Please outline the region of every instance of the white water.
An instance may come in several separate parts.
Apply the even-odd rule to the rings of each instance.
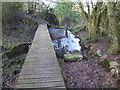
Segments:
[[[67,38],[62,38],[58,40],[53,40],[53,41],[55,48],[56,49],[65,48],[63,47],[67,48],[68,53],[70,51],[78,50],[77,51],[81,52],[81,46],[79,45],[79,41],[81,41],[77,38],[75,38],[75,37],[68,29],[67,32],[68,38],[66,37]],[[65,32],[64,31],[64,33],[65,33]],[[59,44],[59,42],[60,42],[60,43]]]

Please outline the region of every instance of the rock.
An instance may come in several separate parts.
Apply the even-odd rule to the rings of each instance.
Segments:
[[[3,53],[2,54],[3,59],[6,55],[9,59],[10,58],[15,57],[21,54],[23,54],[28,53],[29,49],[29,45],[31,45],[31,42],[24,42],[26,43],[19,44],[11,48],[7,51]]]
[[[90,50],[91,46],[92,45],[88,44],[88,42],[84,43],[85,46],[84,47],[85,49]]]
[[[115,57],[115,60],[120,60],[120,55],[119,57]]]
[[[56,56],[62,58],[63,58],[64,54],[64,49],[62,48],[59,49],[54,51],[56,51]]]
[[[108,71],[110,72],[111,76],[118,76],[119,74],[119,69],[117,68],[119,64],[117,62],[113,61],[111,61],[106,59],[99,64]]]
[[[105,55],[101,56],[101,60],[104,60],[108,58],[108,55],[104,54]]]
[[[118,68],[113,68],[113,70],[112,68],[110,72],[111,76],[118,76],[119,75],[119,71]]]
[[[92,51],[88,51],[87,54],[90,55],[92,54]]]
[[[52,39],[52,40],[64,38],[66,37],[65,32],[64,34],[65,29],[59,29],[49,28],[49,32]]]
[[[77,50],[72,50],[74,51],[69,51],[70,54],[75,53],[81,53],[81,52]]]
[[[78,61],[83,59],[83,56],[79,53],[74,53],[70,54],[65,54],[64,57],[64,61],[68,62],[71,61]]]
[[[93,47],[91,45],[90,50],[93,50]]]
[[[118,49],[119,46],[118,43],[114,42],[116,43],[113,43],[111,47],[110,46],[110,50],[109,48],[107,52],[109,54],[114,54],[112,55],[118,54],[119,47]]]
[[[18,55],[17,58],[20,60],[24,60],[26,58],[27,54],[20,54],[22,55]]]
[[[99,48],[96,52],[96,55],[100,57],[102,56],[102,53],[100,49]]]
[[[119,64],[118,63],[114,61],[110,61],[109,64],[110,64],[110,68],[116,68]]]

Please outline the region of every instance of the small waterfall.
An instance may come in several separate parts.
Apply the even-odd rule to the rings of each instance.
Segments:
[[[79,43],[80,40],[78,38],[74,38],[76,37],[68,30],[67,31],[68,35],[67,42],[68,47],[68,51],[72,51],[76,50],[80,52],[81,52],[81,47]]]
[[[81,53],[81,47],[80,44],[79,44],[80,40],[78,38],[75,38],[75,36],[69,30],[66,30],[64,29],[64,32],[61,33],[60,32],[56,33],[56,35],[60,36],[60,34],[61,34],[61,37],[62,35],[65,35],[65,37],[62,37],[62,38],[57,38],[51,41],[53,41],[53,44],[57,54],[58,53],[58,56],[59,56],[59,54],[61,54],[62,53],[64,55],[65,53]],[[52,34],[54,32],[54,30],[56,30],[55,32],[57,32],[57,29],[54,29],[54,28],[53,29],[52,28],[49,29],[50,32],[52,32],[52,33],[50,33],[52,37],[56,37],[56,36],[52,36]],[[50,31],[50,30],[53,30],[53,31]],[[61,29],[62,31],[63,29]],[[60,52],[62,52],[60,53]],[[60,30],[60,29],[59,29]],[[67,33],[67,34],[66,34]]]

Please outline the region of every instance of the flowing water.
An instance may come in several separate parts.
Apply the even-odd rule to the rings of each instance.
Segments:
[[[49,28],[49,31],[52,38],[55,38],[53,39],[52,40],[53,44],[55,49],[58,56],[61,56],[62,53],[62,56],[67,53],[81,53],[81,47],[79,42],[81,41],[77,38],[75,38],[75,37],[69,30],[63,29],[59,29]],[[56,37],[59,36],[58,38]]]

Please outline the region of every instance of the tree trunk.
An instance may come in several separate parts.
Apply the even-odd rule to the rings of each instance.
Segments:
[[[110,32],[109,33],[111,36],[111,42],[112,44],[109,50],[108,51],[109,54],[118,54],[116,53],[120,52],[119,46],[120,48],[119,40],[118,29],[117,24],[115,11],[116,9],[116,3],[112,2],[108,2],[107,7],[107,11],[109,23],[109,27],[108,27]]]
[[[95,42],[97,39],[97,35],[96,30],[97,32],[97,26],[95,25],[96,21],[95,22],[94,18],[89,17],[87,21],[85,21],[87,29],[88,29],[88,32],[90,41]]]
[[[81,12],[84,17],[84,19],[88,32],[89,38],[91,42],[95,42],[97,39],[97,34],[99,22],[100,14],[103,12],[104,8],[102,7],[103,3],[101,2],[97,2],[96,6],[94,7],[93,8],[92,12],[90,12],[90,7],[88,3],[87,7],[88,5],[88,12],[85,12],[81,3],[79,4],[81,9]]]
[[[33,14],[33,17],[35,15],[36,11],[37,4],[38,3],[34,2]]]
[[[120,3],[118,2],[117,1],[116,7],[117,11],[116,9],[117,14],[116,12],[117,16],[116,14],[117,27],[117,32],[118,42],[119,48],[118,49],[118,53],[120,53]]]
[[[61,18],[59,18],[59,26],[62,26],[63,24],[63,19]]]

